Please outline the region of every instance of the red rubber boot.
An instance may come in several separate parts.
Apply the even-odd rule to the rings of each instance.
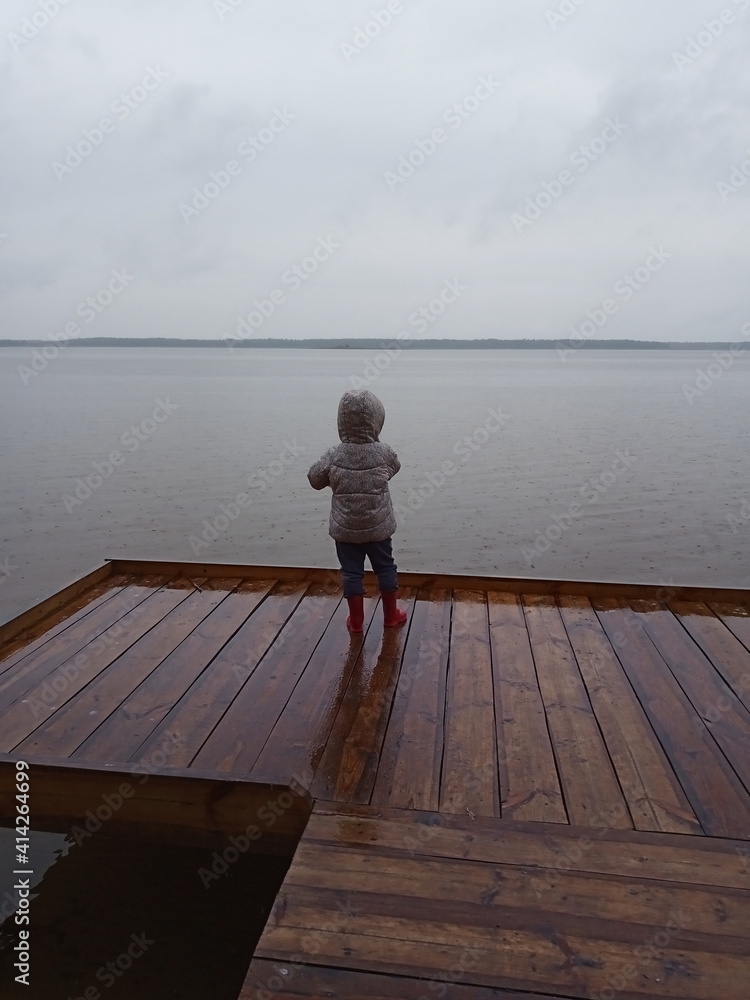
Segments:
[[[363,605],[363,595],[355,595],[347,598],[350,614],[346,622],[348,630],[352,633],[363,633],[364,614]]]
[[[404,624],[407,619],[407,613],[397,607],[397,595],[398,591],[380,591],[381,595],[384,612],[384,627],[397,627]]]

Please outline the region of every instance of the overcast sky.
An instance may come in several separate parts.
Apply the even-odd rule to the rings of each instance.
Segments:
[[[48,338],[66,329],[80,336],[267,337],[431,337],[570,338],[571,327],[604,338],[738,341],[750,315],[747,248],[750,241],[750,0],[390,0],[185,0],[158,3],[153,0],[6,0],[2,5],[0,263],[0,338]]]

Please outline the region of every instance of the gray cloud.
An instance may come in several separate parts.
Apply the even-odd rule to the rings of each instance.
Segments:
[[[425,335],[452,337],[565,337],[660,246],[672,255],[606,322],[597,336],[677,340],[735,340],[750,315],[746,282],[750,183],[723,197],[716,186],[750,156],[748,43],[750,2],[696,0],[657,5],[650,0],[511,0],[503,4],[482,0],[404,0],[385,27],[371,23],[389,2],[254,0],[224,5],[202,0],[162,6],[141,0],[116,5],[70,0],[28,39],[19,34],[27,17],[43,23],[39,0],[14,0],[3,6],[0,123],[2,145],[0,231],[2,337],[49,337],[75,316],[76,304],[106,285],[113,269],[125,268],[137,277],[80,335],[216,337],[231,334],[237,318],[279,286],[283,272],[300,264],[322,236],[342,243],[263,324],[262,336],[395,336],[415,309],[437,295],[445,278],[459,278],[469,289]],[[601,140],[608,121],[627,125],[613,141]],[[493,92],[480,101],[477,88],[489,77]],[[512,216],[529,216],[520,233]]]

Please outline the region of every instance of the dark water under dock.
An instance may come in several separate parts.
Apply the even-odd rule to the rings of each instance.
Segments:
[[[290,859],[238,852],[229,839],[206,846],[154,841],[138,836],[112,836],[88,816],[71,823],[71,833],[45,835],[49,866],[40,879],[41,856],[34,880],[30,916],[31,939],[29,987],[15,982],[14,953],[18,929],[12,916],[0,925],[0,996],[7,1000],[17,996],[33,1000],[67,1000],[73,998],[120,1000],[236,1000],[256,945],[286,871]],[[14,830],[0,828],[0,900],[12,889]],[[31,859],[43,850],[32,834]],[[49,839],[56,840],[57,859],[49,855]]]

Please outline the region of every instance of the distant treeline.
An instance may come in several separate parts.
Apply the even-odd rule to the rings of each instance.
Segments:
[[[68,347],[101,347],[216,348],[229,347],[233,349],[270,348],[379,350],[398,347],[408,350],[421,349],[479,350],[496,349],[535,349],[552,350],[560,348],[635,350],[651,349],[662,350],[708,350],[727,349],[736,345],[726,342],[670,342],[631,340],[476,339],[472,340],[436,339],[403,340],[382,338],[337,339],[333,338],[291,339],[262,338],[195,339],[163,338],[156,337],[135,338],[94,337],[70,339],[66,341],[0,339],[0,347],[43,347],[53,343]]]

